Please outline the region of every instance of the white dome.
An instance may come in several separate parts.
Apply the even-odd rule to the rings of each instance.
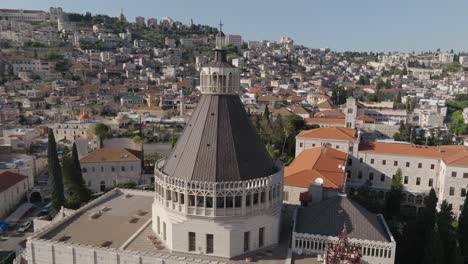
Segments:
[[[324,181],[322,178],[317,178],[314,182],[315,185],[323,185]]]

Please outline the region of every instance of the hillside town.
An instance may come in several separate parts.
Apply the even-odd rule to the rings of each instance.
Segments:
[[[227,33],[225,25],[200,25],[195,17],[180,22],[168,17],[126,17],[124,8],[116,16],[81,14],[55,6],[47,10],[0,9],[0,261],[8,259],[14,263],[247,263],[464,263],[468,258],[468,206],[464,206],[468,187],[468,54],[447,50],[379,53],[373,52],[342,52],[324,48],[308,48],[288,37],[275,40],[244,40],[241,32]],[[440,262],[420,262],[428,259]]]

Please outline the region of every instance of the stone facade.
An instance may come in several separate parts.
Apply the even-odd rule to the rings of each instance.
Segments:
[[[141,177],[141,161],[130,161],[112,162],[106,161],[108,162],[81,162],[82,174],[88,189],[95,193],[105,191],[113,187],[119,183],[133,182],[137,184],[140,182]]]

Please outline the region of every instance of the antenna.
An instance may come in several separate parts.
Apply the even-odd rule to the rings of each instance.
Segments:
[[[221,18],[220,20],[219,27],[219,31],[222,32],[222,28],[223,24]]]

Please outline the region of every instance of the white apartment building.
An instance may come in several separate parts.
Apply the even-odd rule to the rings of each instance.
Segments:
[[[100,148],[80,159],[80,163],[82,170],[83,178],[87,186],[93,193],[102,192],[114,187],[116,184],[121,183],[133,182],[140,185],[140,183],[142,172],[140,152],[122,148]]]
[[[239,48],[237,49],[240,49],[242,45],[242,39],[241,35],[230,35],[230,34],[225,36],[225,44],[228,45],[230,44],[235,46]]]
[[[135,19],[135,23],[141,26],[145,26],[145,18],[140,16],[137,16]]]
[[[51,127],[54,131],[54,133],[56,140],[73,140],[78,138],[91,140],[95,139],[94,131],[95,125],[102,123],[97,120],[92,120],[88,115],[84,114],[85,115],[80,115],[80,120],[75,120],[67,121],[63,123],[56,124]]]
[[[454,54],[452,53],[443,53],[439,54],[439,62],[444,63],[450,63],[454,62]]]
[[[43,22],[47,20],[48,16],[47,12],[37,10],[7,9],[0,9],[0,20],[16,21],[21,22]]]
[[[33,129],[19,128],[15,128],[17,129],[13,129],[5,130],[3,132],[3,143],[11,146],[13,150],[25,150],[29,148],[35,139],[39,137],[40,136],[37,130]]]

